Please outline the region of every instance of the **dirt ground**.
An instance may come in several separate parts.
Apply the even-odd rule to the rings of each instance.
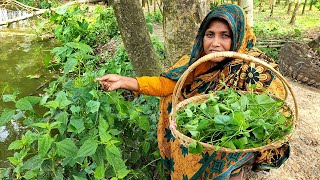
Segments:
[[[244,175],[246,180],[255,180],[257,179],[266,180],[315,180],[320,179],[320,97],[320,90],[312,87],[307,86],[286,78],[291,85],[295,95],[299,109],[299,122],[298,127],[295,132],[290,143],[291,145],[291,151],[290,158],[278,169],[274,169],[267,173],[260,173],[248,172]],[[289,97],[287,101],[292,102]]]

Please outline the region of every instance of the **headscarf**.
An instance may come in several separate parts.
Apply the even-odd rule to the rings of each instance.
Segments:
[[[242,53],[248,52],[254,45],[256,39],[252,31],[251,27],[247,26],[245,13],[242,8],[238,6],[233,4],[227,5],[223,4],[216,7],[209,12],[202,22],[198,31],[192,51],[190,56],[190,60],[186,64],[172,69],[167,72],[160,74],[163,76],[173,80],[177,81],[186,69],[193,63],[197,60],[204,55],[203,40],[205,32],[212,20],[217,18],[225,20],[228,24],[232,32],[232,46],[231,50]]]

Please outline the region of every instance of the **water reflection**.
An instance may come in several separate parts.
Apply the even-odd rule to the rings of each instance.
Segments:
[[[32,94],[37,94],[37,88],[47,81],[52,76],[49,71],[45,68],[43,63],[44,57],[50,54],[50,51],[54,45],[51,41],[40,41],[36,40],[34,35],[29,35],[24,33],[20,34],[10,32],[6,32],[0,32],[0,83],[0,95],[16,92],[19,92],[18,97],[19,98]],[[21,137],[21,136],[24,131],[19,123],[12,121],[8,125],[0,127],[0,168],[6,167],[10,166],[7,160],[7,157],[12,155],[13,151],[7,151],[9,144],[13,141]],[[2,98],[0,98],[0,112],[5,108],[14,108],[14,103],[6,103],[2,102]]]

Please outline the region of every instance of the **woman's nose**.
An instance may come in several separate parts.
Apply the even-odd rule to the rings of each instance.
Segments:
[[[217,37],[213,37],[215,38],[212,38],[211,46],[218,47],[216,46],[220,46],[220,42],[221,43],[219,38]]]

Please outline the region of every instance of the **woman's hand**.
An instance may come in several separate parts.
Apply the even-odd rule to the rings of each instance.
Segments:
[[[121,88],[124,89],[135,91],[137,91],[139,90],[139,86],[137,80],[134,78],[123,76],[115,74],[108,74],[106,75],[95,79],[101,84],[102,88],[106,91],[113,91]]]

